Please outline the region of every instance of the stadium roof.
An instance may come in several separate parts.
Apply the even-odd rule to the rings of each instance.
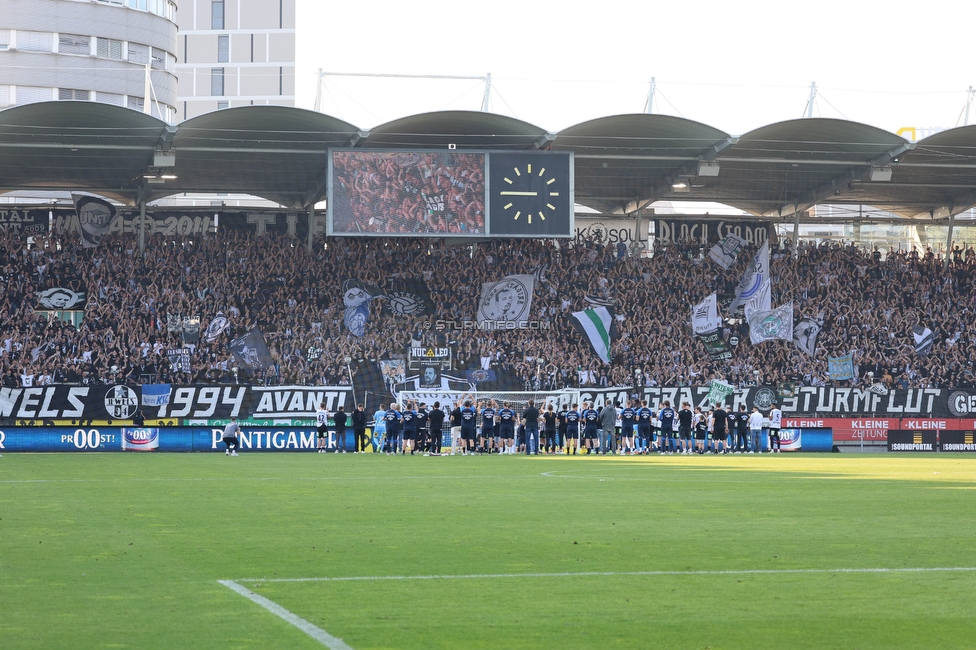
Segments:
[[[17,106],[0,111],[0,192],[30,189],[88,191],[132,204],[182,193],[245,193],[272,200],[292,209],[302,209],[322,199],[326,190],[328,149],[334,147],[407,148],[538,149],[574,152],[576,202],[605,214],[630,214],[656,200],[719,202],[762,216],[787,217],[819,203],[872,205],[906,217],[946,217],[976,205],[976,125],[952,129],[914,143],[877,128],[840,119],[799,119],[768,125],[736,138],[710,126],[681,118],[652,114],[620,115],[596,119],[553,133],[519,120],[490,113],[459,111],[436,112],[410,116],[366,130],[326,115],[292,107],[247,106],[210,113],[173,126],[141,113],[107,104],[58,101]],[[154,167],[156,152],[174,152],[174,167]]]

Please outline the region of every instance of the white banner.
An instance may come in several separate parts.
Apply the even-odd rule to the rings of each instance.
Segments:
[[[479,301],[478,316],[479,323],[490,322],[518,322],[530,320],[534,276],[528,274],[507,276],[500,281],[483,283],[481,297]]]
[[[703,334],[717,330],[721,326],[722,322],[718,312],[717,301],[717,294],[713,292],[701,302],[696,305],[692,308],[692,327],[695,334]]]
[[[762,246],[754,258],[753,262],[743,275],[735,291],[735,298],[731,304],[730,309],[734,311],[747,304],[750,300],[757,299],[754,303],[754,309],[769,310],[772,306],[768,303],[770,279],[769,268],[769,245],[767,240]]]

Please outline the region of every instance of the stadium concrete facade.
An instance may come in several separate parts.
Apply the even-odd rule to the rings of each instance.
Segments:
[[[92,101],[144,111],[146,70],[149,65],[153,96],[149,97],[152,115],[168,122],[175,121],[177,92],[175,0],[0,0],[0,108],[56,100]]]

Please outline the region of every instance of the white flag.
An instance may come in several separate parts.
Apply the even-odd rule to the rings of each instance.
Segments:
[[[721,326],[722,322],[718,312],[717,303],[717,293],[712,293],[701,302],[696,305],[692,308],[692,324],[693,330],[696,335],[703,334],[717,330]]]
[[[709,257],[717,264],[727,271],[736,260],[738,255],[748,242],[744,239],[734,234],[729,234],[712,247],[709,252]]]
[[[792,341],[794,337],[793,310],[793,301],[772,310],[764,311],[753,311],[748,321],[750,326],[750,339],[754,345],[765,341],[779,339]]]
[[[734,311],[745,305],[754,298],[758,299],[754,302],[753,309],[768,310],[772,307],[769,301],[770,280],[769,267],[769,242],[765,241],[755,257],[751,265],[744,273],[735,291],[735,298],[729,308]]]

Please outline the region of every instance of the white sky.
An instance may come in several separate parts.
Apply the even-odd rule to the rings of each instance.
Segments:
[[[969,86],[976,85],[976,48],[968,34],[976,16],[976,3],[966,0],[933,0],[923,3],[818,0],[801,3],[746,0],[679,2],[602,0],[591,3],[498,0],[476,3],[442,0],[329,2],[322,0],[297,0],[297,106],[312,109],[315,97],[316,71],[493,76],[492,112],[513,116],[553,131],[599,116],[643,112],[651,76],[658,81],[653,111],[700,121],[737,136],[770,123],[803,116],[812,80],[819,88],[813,116],[842,118],[871,124],[893,132],[908,125],[925,129],[959,125]],[[323,92],[323,111],[365,129],[413,113],[451,109],[480,110],[483,86],[482,82],[372,79],[328,77]],[[969,121],[976,123],[976,106]]]

